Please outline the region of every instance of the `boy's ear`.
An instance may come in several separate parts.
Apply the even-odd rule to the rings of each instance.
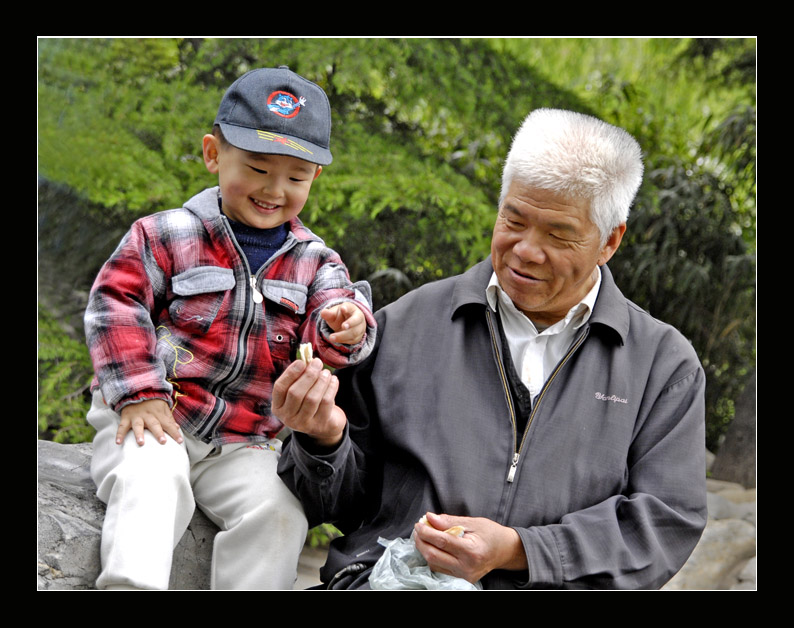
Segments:
[[[316,169],[316,171],[314,175],[313,180],[316,180],[320,175],[323,169],[322,166],[318,165]]]
[[[220,151],[218,138],[212,134],[206,134],[203,138],[203,156],[206,168],[211,174],[217,174],[218,170],[218,156]]]

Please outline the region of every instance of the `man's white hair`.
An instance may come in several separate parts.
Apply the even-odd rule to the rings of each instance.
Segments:
[[[550,109],[537,109],[529,114],[516,134],[504,166],[500,205],[514,179],[527,186],[560,194],[570,200],[577,199],[590,201],[591,218],[600,231],[602,245],[616,227],[627,220],[630,207],[642,181],[643,167],[640,146],[634,138],[624,130],[587,115],[569,111]]]

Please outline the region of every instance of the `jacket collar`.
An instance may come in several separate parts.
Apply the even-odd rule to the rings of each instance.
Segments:
[[[460,308],[466,305],[477,304],[487,305],[486,289],[490,280],[493,270],[490,255],[484,260],[476,264],[459,276],[457,278],[453,292],[452,299],[452,308],[451,315],[454,316]]]
[[[206,189],[194,196],[185,203],[184,207],[200,218],[203,222],[211,224],[216,227],[220,225],[223,221],[224,216],[220,210],[220,191],[218,186]],[[290,229],[290,234],[298,241],[314,241],[322,243],[322,239],[311,231],[302,223],[298,217],[294,217],[289,223]]]
[[[602,325],[614,330],[620,338],[620,343],[624,344],[628,334],[629,325],[628,302],[615,283],[609,267],[601,265],[602,277],[601,286],[588,325]],[[487,306],[486,289],[493,272],[491,256],[475,265],[458,277],[453,292],[450,316],[454,317],[463,306],[470,305],[480,305]]]
[[[616,284],[610,270],[606,264],[600,267],[602,272],[602,284],[590,320],[590,325],[601,324],[613,329],[620,336],[620,344],[625,344],[629,329],[629,303]]]

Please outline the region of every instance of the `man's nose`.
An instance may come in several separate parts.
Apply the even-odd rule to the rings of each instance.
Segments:
[[[533,229],[528,229],[514,245],[512,251],[519,259],[526,263],[542,264],[545,261],[546,257],[541,240],[542,235]]]

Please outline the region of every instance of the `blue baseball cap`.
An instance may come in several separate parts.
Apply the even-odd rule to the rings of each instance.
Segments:
[[[275,68],[263,68],[250,71],[239,78],[229,87],[222,100],[215,121],[230,144],[242,150],[259,153],[288,155],[313,163],[325,165],[332,163],[330,148],[331,118],[330,103],[322,88],[293,72],[286,65]]]

